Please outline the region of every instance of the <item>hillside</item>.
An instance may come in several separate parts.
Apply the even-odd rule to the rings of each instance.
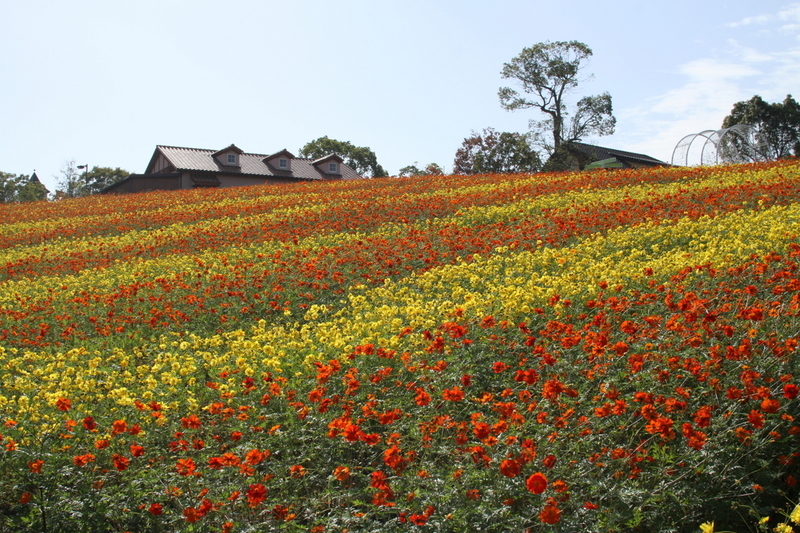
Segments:
[[[790,161],[746,166],[599,171],[582,173],[426,177],[96,197],[37,204],[0,205],[0,474],[0,531],[337,531],[695,531],[706,520],[736,532],[775,527],[798,501],[800,295],[800,162]]]

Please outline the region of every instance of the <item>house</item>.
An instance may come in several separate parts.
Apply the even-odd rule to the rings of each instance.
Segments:
[[[669,164],[644,154],[618,150],[574,141],[560,145],[559,154],[553,154],[554,163],[559,163],[558,170],[584,170],[588,168],[636,168],[662,166],[669,166]]]
[[[132,193],[150,190],[172,190],[205,187],[229,187],[265,184],[275,184],[310,181],[351,180],[364,178],[343,162],[342,158],[334,153],[318,159],[298,158],[285,149],[271,155],[248,153],[233,144],[220,150],[188,148],[158,145],[143,174],[134,174],[103,189],[100,193],[111,194]]]

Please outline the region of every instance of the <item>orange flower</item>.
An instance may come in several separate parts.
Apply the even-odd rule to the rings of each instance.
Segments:
[[[299,478],[303,477],[306,473],[306,469],[301,465],[293,465],[290,469],[290,475],[295,478]]]
[[[526,481],[526,488],[531,492],[535,494],[540,494],[544,492],[546,488],[548,483],[547,479],[545,475],[539,472],[538,472],[531,475]]]
[[[56,408],[61,411],[69,411],[71,408],[71,400],[66,398],[59,398],[56,402]]]
[[[96,456],[90,453],[76,456],[73,459],[73,464],[77,466],[84,466],[90,462],[95,462]]]
[[[40,474],[42,472],[42,468],[44,464],[43,460],[39,459],[39,460],[32,461],[28,463],[29,468],[32,473]]]
[[[342,466],[337,466],[333,472],[333,476],[339,481],[343,482],[350,478],[350,468]]]
[[[141,445],[132,444],[130,447],[130,452],[133,457],[139,457],[143,455],[144,455],[145,451],[144,447],[140,446]]]
[[[184,509],[183,514],[186,521],[190,523],[194,523],[198,521],[203,515],[196,509],[192,507],[188,508]]]
[[[179,474],[183,476],[188,476],[194,474],[196,469],[196,465],[192,458],[187,458],[185,459],[179,459],[176,464],[176,469]]]
[[[415,403],[419,406],[425,406],[429,404],[431,400],[430,395],[425,392],[422,388],[416,388]]]
[[[755,410],[751,410],[748,416],[748,420],[751,425],[758,429],[762,428],[764,424],[764,416],[759,412]]]
[[[115,420],[112,424],[112,433],[117,434],[124,433],[127,429],[127,424],[125,420]]]
[[[780,402],[773,398],[766,398],[761,403],[761,410],[765,413],[773,413],[777,412],[780,407]]]
[[[521,465],[517,461],[510,459],[506,459],[501,462],[500,467],[500,471],[503,475],[507,477],[512,478],[516,477],[521,471]]]
[[[201,419],[195,414],[193,414],[188,417],[181,417],[181,423],[183,428],[192,429],[197,429],[201,427]]]
[[[541,521],[546,524],[557,524],[560,520],[561,513],[556,503],[554,502],[550,502],[544,507],[539,516]]]
[[[456,386],[451,389],[445,389],[442,394],[445,400],[456,402],[462,401],[465,395],[463,390],[460,387]]]
[[[116,469],[119,471],[124,471],[129,467],[130,461],[129,459],[119,454],[115,454],[112,456],[112,460]]]

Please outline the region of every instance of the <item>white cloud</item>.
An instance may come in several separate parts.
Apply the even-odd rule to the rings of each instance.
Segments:
[[[726,24],[727,26],[732,27],[737,27],[750,25],[757,24],[763,24],[770,21],[774,19],[774,16],[762,14],[757,16],[747,17],[739,21]]]

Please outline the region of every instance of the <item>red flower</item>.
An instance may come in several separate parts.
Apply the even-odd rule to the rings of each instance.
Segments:
[[[543,464],[546,468],[550,469],[554,466],[556,462],[556,457],[552,454],[548,454],[543,460]]]
[[[142,456],[145,452],[145,450],[142,446],[134,444],[130,446],[130,452],[133,457],[138,457]]]
[[[759,412],[755,410],[751,410],[748,416],[748,420],[751,425],[758,429],[762,428],[764,424],[764,416]]]
[[[148,512],[153,515],[161,515],[163,512],[163,508],[161,504],[159,503],[154,503],[149,506]]]
[[[780,407],[780,403],[777,399],[769,398],[765,399],[761,402],[761,410],[766,413],[773,413],[777,412]]]
[[[85,430],[90,431],[96,429],[97,425],[94,420],[92,416],[88,416],[83,419],[82,424]]]
[[[73,464],[77,466],[84,466],[90,462],[95,462],[96,456],[88,452],[87,454],[75,456],[73,459]]]
[[[71,400],[66,398],[59,398],[56,402],[56,408],[61,411],[69,411],[71,408]]]
[[[265,486],[260,483],[255,484],[251,484],[245,494],[248,500],[248,505],[251,507],[256,507],[262,503],[266,499],[268,491]]]
[[[416,388],[415,403],[419,406],[425,406],[429,404],[431,400],[430,395],[425,392],[422,388]]]
[[[418,526],[422,526],[426,524],[428,518],[424,515],[417,514],[414,514],[410,515],[409,520],[414,524]]]
[[[200,512],[196,509],[192,507],[184,509],[183,514],[186,521],[190,523],[194,523],[198,521],[202,516]]]
[[[129,459],[123,456],[118,454],[113,454],[112,459],[115,468],[119,471],[124,471],[129,467],[130,461]]]
[[[195,414],[193,414],[188,417],[181,418],[181,423],[183,428],[192,429],[197,429],[201,427],[201,419]]]
[[[531,492],[535,494],[539,494],[543,493],[546,489],[548,483],[547,479],[545,475],[539,472],[531,475],[526,481],[526,488]]]
[[[800,387],[794,384],[786,384],[783,388],[783,393],[785,398],[790,399],[795,399],[800,393]]]
[[[505,477],[513,478],[520,474],[521,470],[521,465],[517,461],[510,459],[506,459],[501,462],[500,467],[500,471]]]
[[[460,387],[456,386],[451,389],[445,389],[442,394],[445,400],[456,402],[462,401],[465,395],[464,392]]]

